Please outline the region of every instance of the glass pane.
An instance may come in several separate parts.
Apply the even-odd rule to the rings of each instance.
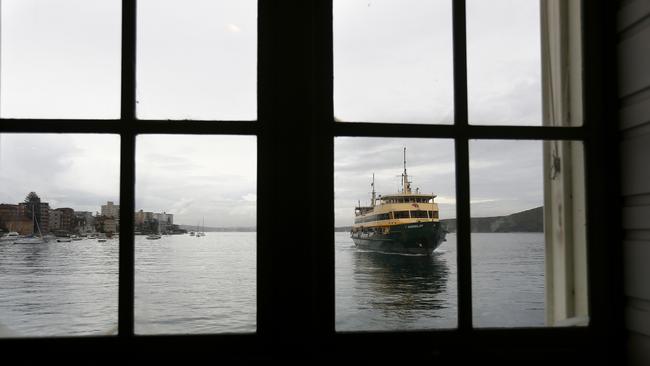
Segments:
[[[139,334],[182,334],[237,332],[254,332],[256,328],[256,143],[255,137],[229,136],[144,135],[137,138],[137,171],[135,229],[135,332]]]
[[[530,327],[566,325],[568,319],[573,318],[573,325],[583,324],[587,316],[586,285],[586,249],[584,207],[584,185],[582,145],[576,142],[538,141],[471,141],[470,149],[472,236],[472,278],[474,327]],[[572,282],[571,288],[563,286]],[[569,262],[571,270],[566,270]]]
[[[82,119],[86,118],[105,119],[120,118],[121,35],[121,0],[57,0],[53,1],[37,0],[3,0],[1,4],[0,75],[0,117],[8,118]]]
[[[236,0],[222,1],[200,0],[177,1],[171,0],[139,0],[138,5],[137,75],[137,116],[142,119],[253,120],[257,118],[256,100],[257,30],[257,0]]]
[[[473,124],[498,125],[542,125],[542,107],[540,21],[540,0],[467,0],[467,27],[468,93],[469,122]]]
[[[0,337],[18,337],[108,335],[117,334],[118,270],[119,239],[116,235],[120,217],[99,214],[101,205],[119,201],[119,137],[110,135],[26,134],[1,134],[0,139],[0,277]]]
[[[448,124],[453,122],[453,69],[451,1],[445,0],[422,1],[416,0],[398,1],[383,0],[379,1],[335,0],[333,4],[334,82],[334,99],[335,115],[338,121],[365,122],[383,122]]]
[[[452,140],[365,138],[340,137],[335,139],[335,245],[336,331],[377,331],[452,328],[457,326],[456,235],[447,232],[455,222],[455,182],[454,147]],[[402,184],[405,170],[407,174],[407,184]],[[372,206],[374,190],[376,201]]]

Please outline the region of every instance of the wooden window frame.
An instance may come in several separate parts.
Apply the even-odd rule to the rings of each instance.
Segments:
[[[83,351],[134,351],[161,358],[176,350],[248,359],[278,355],[400,359],[466,359],[473,356],[503,359],[571,357],[602,360],[603,354],[615,357],[622,354],[622,301],[619,234],[620,227],[616,109],[616,63],[615,2],[584,1],[582,11],[583,56],[584,124],[578,127],[480,126],[468,124],[465,0],[453,0],[454,90],[454,125],[421,125],[386,123],[339,123],[334,120],[333,95],[332,0],[312,1],[258,1],[258,121],[201,121],[137,120],[136,115],[136,0],[122,0],[122,65],[121,114],[119,120],[0,119],[0,133],[86,133],[117,134],[121,137],[119,287],[118,336],[0,339],[3,349],[19,352],[37,349],[49,356],[63,354],[67,356]],[[248,135],[257,137],[258,186],[257,228],[257,332],[253,334],[177,335],[134,335],[134,217],[136,136],[144,134]],[[458,262],[458,328],[450,330],[339,333],[335,332],[334,293],[334,138],[339,136],[425,138],[443,138],[455,140]],[[469,157],[468,142],[475,139],[583,141],[584,145],[586,178],[589,300],[590,324],[586,327],[498,329],[479,329],[472,327],[472,315]],[[405,356],[402,346],[412,350]],[[286,197],[300,197],[299,203]]]

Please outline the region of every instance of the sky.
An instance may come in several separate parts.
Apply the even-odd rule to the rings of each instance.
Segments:
[[[334,0],[334,87],[335,115],[340,121],[419,123],[453,123],[453,83],[451,29],[451,1],[433,0]],[[120,0],[2,0],[0,24],[0,115],[4,118],[120,118]],[[138,4],[137,111],[138,118],[256,120],[256,0],[185,0],[182,12],[172,0],[139,0]],[[254,226],[256,200],[255,137],[142,136],[137,139],[136,209],[173,213],[177,223],[193,225],[205,219],[206,226]],[[467,0],[469,122],[473,124],[541,125],[539,14],[538,0]],[[119,137],[108,135],[0,135],[0,203],[21,202],[29,191],[35,191],[53,206],[95,211],[108,200],[119,201]],[[339,226],[351,224],[354,204],[368,199],[373,171],[379,194],[396,192],[402,167],[402,148],[407,147],[407,165],[415,186],[437,195],[442,218],[455,217],[453,142],[448,140],[335,138],[335,224]],[[491,216],[511,213],[542,205],[542,159],[540,142],[483,141],[470,144],[472,216]]]

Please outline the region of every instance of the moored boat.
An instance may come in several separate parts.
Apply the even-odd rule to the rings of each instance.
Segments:
[[[377,196],[375,191],[373,174],[371,205],[363,207],[359,204],[355,209],[355,220],[351,232],[351,238],[358,248],[391,253],[430,255],[445,240],[446,232],[439,220],[439,207],[434,201],[436,195],[420,193],[419,189],[412,191],[406,168],[406,149],[404,149],[404,170],[402,174],[402,191],[395,194]]]
[[[29,236],[31,237],[26,237],[20,238],[14,241],[13,244],[43,244],[47,242],[48,241],[41,237]]]
[[[13,242],[21,238],[21,236],[18,232],[12,231],[13,232],[9,232],[5,235],[1,237],[0,238],[0,242]]]

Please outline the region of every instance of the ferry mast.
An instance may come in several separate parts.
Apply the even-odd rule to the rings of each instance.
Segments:
[[[408,179],[407,171],[406,166],[406,147],[404,147],[403,153],[404,158],[403,160],[404,170],[402,174],[402,193],[405,194],[412,194],[410,183],[411,183]]]

